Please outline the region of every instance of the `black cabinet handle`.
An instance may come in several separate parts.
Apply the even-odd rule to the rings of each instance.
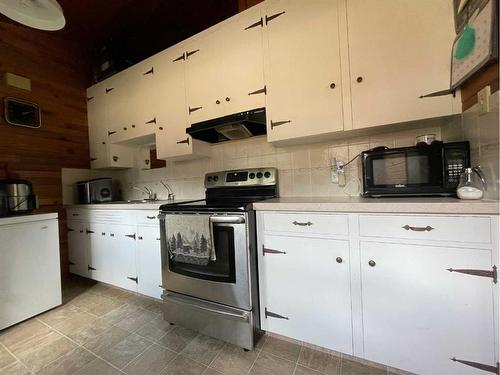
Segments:
[[[284,251],[281,251],[267,248],[264,246],[262,247],[263,255],[264,257],[267,254],[288,254]]]
[[[248,30],[256,27],[259,26],[263,27],[263,19],[261,16],[260,20],[250,25],[243,30]]]
[[[74,231],[74,229],[68,228],[67,227],[67,231],[70,232]]]
[[[146,122],[145,124],[156,124],[157,122],[156,117],[154,117],[154,118]]]
[[[158,217],[154,216],[147,216],[147,219],[155,219]]]
[[[281,121],[275,122],[271,120],[271,129],[275,129],[273,128],[279,126],[289,123],[291,123],[291,120],[283,121]]]
[[[204,107],[192,107],[194,108],[189,107],[189,114],[191,114],[191,113],[199,110],[203,108]]]
[[[266,15],[265,20],[266,26],[269,22],[269,21],[273,20],[277,18],[286,13],[284,10],[283,12],[282,12],[269,16]]]
[[[219,105],[221,103],[220,100],[216,100],[216,104]]]
[[[93,95],[92,97],[88,97],[87,100],[89,102],[94,99]]]
[[[340,264],[341,262],[342,264],[343,260],[341,257],[337,257],[336,260],[336,262]]]
[[[119,159],[119,157],[117,156],[113,156],[112,158],[114,162],[117,162]]]
[[[112,87],[110,88],[106,88],[105,90],[106,94],[112,91],[113,90],[115,89]]]
[[[75,265],[77,264],[75,263],[70,261],[68,262],[70,266]]]
[[[133,238],[135,241],[136,237],[136,234],[135,233],[130,235],[125,235],[125,237]]]
[[[226,102],[230,102],[228,101],[232,100],[228,97],[226,97],[225,100]]]
[[[430,226],[422,227],[415,227],[408,225],[406,225],[402,227],[402,228],[408,231],[411,230],[411,231],[422,232],[428,231],[429,232],[436,229]]]
[[[108,136],[110,136],[118,132],[114,131],[108,131]]]
[[[143,240],[143,237],[142,236],[138,236],[138,240]]]
[[[88,266],[88,271],[93,270],[97,270],[89,265]]]
[[[360,77],[357,77],[356,81],[359,83],[363,82],[363,77],[359,76]]]
[[[330,86],[331,89],[335,89],[336,85],[335,83],[331,83]]]
[[[154,67],[151,67],[151,69],[143,73],[143,75],[154,74]]]
[[[372,260],[371,259],[368,263],[370,267],[375,267],[376,266],[376,262]]]
[[[184,140],[182,140],[175,143],[179,144],[185,144],[189,145],[189,137],[188,137]]]
[[[186,53],[186,59],[187,59],[191,56],[200,51],[200,49],[195,50],[191,51],[190,51]]]
[[[127,277],[127,279],[134,281],[136,283],[138,283],[138,277]]]
[[[90,158],[91,163],[93,161],[95,161],[99,159],[97,158]]]
[[[309,221],[307,222],[299,222],[295,221],[291,223],[296,226],[312,226],[313,224],[313,223]]]

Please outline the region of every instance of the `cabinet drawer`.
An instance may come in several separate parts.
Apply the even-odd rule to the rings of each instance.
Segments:
[[[374,237],[397,238],[402,239],[444,241],[476,243],[491,243],[491,227],[490,218],[486,217],[478,217],[456,216],[452,217],[434,216],[410,216],[370,215],[363,215],[359,217],[360,232],[360,236]]]
[[[159,211],[155,210],[140,210],[142,211],[137,211],[136,216],[136,218],[137,224],[142,225],[152,225],[159,226],[159,221],[158,217]]]
[[[264,230],[267,232],[289,232],[315,234],[340,235],[348,235],[348,219],[346,215],[334,215],[314,214],[304,213],[290,214],[264,214]]]

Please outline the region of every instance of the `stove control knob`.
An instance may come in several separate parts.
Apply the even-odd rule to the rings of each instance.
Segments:
[[[208,176],[207,180],[209,181],[207,182],[211,182],[212,180],[212,176]]]
[[[219,176],[213,176],[213,181],[216,182],[217,182],[219,178],[217,177]]]
[[[254,179],[256,177],[255,173],[250,173],[249,176],[250,179]]]
[[[268,171],[267,170],[264,174],[264,177],[267,178],[271,177],[271,173]]]
[[[263,177],[263,174],[260,172],[258,172],[256,176],[258,177],[256,178],[260,178],[259,179]]]

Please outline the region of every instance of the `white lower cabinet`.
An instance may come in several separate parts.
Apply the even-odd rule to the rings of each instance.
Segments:
[[[266,235],[259,257],[259,270],[261,297],[261,320],[263,329],[335,350],[352,354],[351,304],[349,266],[349,249],[347,241],[306,238],[296,238],[285,236]]]
[[[163,290],[160,286],[162,284],[161,263],[161,257],[160,234],[159,226],[138,226],[137,249],[136,258],[137,262],[138,292],[142,294],[157,298],[161,298]]]
[[[411,245],[371,242],[361,242],[361,260],[364,342],[365,358],[420,374],[480,375],[485,372],[450,360],[454,358],[486,364],[495,364],[494,341],[493,283],[490,278],[448,271],[448,269],[467,269],[486,270],[491,269],[491,254],[489,250]]]
[[[86,222],[71,221],[67,221],[68,234],[69,270],[71,273],[86,277],[88,277],[88,263],[87,259],[88,237],[86,230]]]
[[[494,372],[499,360],[498,286],[495,266],[499,266],[498,216],[363,214],[291,213],[258,211],[259,285],[262,329],[420,375],[481,375],[488,371]],[[337,221],[329,230],[322,224]],[[347,223],[341,225],[344,216]]]
[[[72,219],[67,222],[68,232],[69,264],[70,272],[76,274],[155,298],[161,298],[162,289],[158,286],[162,284],[161,270],[161,256],[159,236],[159,225],[157,220],[149,220],[150,218],[156,219],[157,211],[151,211],[143,210],[135,212],[114,210],[99,211],[71,209],[71,215]],[[148,225],[143,225],[141,221],[143,217],[149,218]]]

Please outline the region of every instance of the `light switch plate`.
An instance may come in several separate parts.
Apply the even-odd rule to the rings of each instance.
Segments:
[[[487,113],[491,111],[490,106],[491,86],[486,86],[477,93],[477,96],[479,108],[479,112],[485,114],[483,113]]]

